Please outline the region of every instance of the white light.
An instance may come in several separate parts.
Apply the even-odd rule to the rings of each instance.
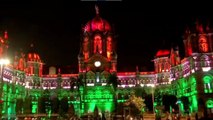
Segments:
[[[129,87],[134,87],[134,85],[130,84]]]
[[[102,86],[106,85],[106,83],[102,83]]]
[[[193,73],[196,71],[193,69],[190,71]]]
[[[93,64],[97,67],[100,67],[101,66],[101,62],[100,61],[97,61]]]
[[[0,64],[8,65],[10,62],[8,59],[0,59]]]
[[[155,87],[155,84],[147,84],[147,86],[154,87]]]
[[[202,67],[203,72],[207,72],[212,69],[210,68],[212,67]]]
[[[94,86],[94,84],[92,83],[89,84],[88,82],[87,86]]]
[[[99,77],[97,77],[97,82],[99,82]]]

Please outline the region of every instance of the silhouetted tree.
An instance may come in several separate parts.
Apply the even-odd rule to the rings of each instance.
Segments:
[[[24,103],[22,98],[18,98],[16,101],[16,112],[17,114],[21,114],[22,112],[23,107],[23,103]]]
[[[32,101],[31,97],[26,97],[24,101],[23,107],[24,109],[24,113],[27,114],[31,113],[32,109]]]
[[[116,108],[118,116],[119,115],[123,115],[124,113],[123,114],[124,107],[124,103],[118,103]]]
[[[144,103],[146,104],[146,109],[147,107],[149,111],[153,111],[153,108],[152,95],[150,94],[146,96],[145,99]]]
[[[136,87],[135,90],[135,95],[138,97],[146,98],[144,97],[147,95],[145,91],[144,87]]]
[[[188,97],[183,96],[182,98],[181,96],[181,100],[183,104],[185,112],[188,113],[189,113],[189,103],[190,105]]]
[[[112,73],[111,75],[110,73],[107,84],[109,85],[113,84],[112,85],[115,91],[117,90],[117,86],[121,84],[120,83],[116,74],[117,73]]]
[[[41,96],[38,100],[38,112],[41,113],[45,113],[45,100],[43,96]]]
[[[72,105],[71,103],[68,111],[69,117],[71,117],[75,116],[75,111],[73,103]]]
[[[171,107],[177,110],[178,108],[177,103],[176,105],[177,99],[177,97],[173,95],[163,95],[162,102],[163,100],[163,104],[165,108],[164,110],[166,111],[170,111],[170,107]]]
[[[67,97],[63,97],[60,102],[59,114],[63,119],[64,117],[64,119],[68,117],[68,116],[65,115],[68,113],[69,106],[68,103],[68,98]]]
[[[59,99],[56,97],[55,96],[52,100],[52,105],[51,109],[52,107],[52,112],[54,113],[58,113],[59,109]]]
[[[99,120],[99,113],[98,108],[99,107],[95,106],[94,113],[94,120]]]

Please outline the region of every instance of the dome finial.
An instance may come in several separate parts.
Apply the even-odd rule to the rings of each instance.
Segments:
[[[31,42],[30,47],[33,48],[34,46],[33,42],[32,44]]]
[[[96,15],[99,15],[99,7],[96,5],[95,4]]]

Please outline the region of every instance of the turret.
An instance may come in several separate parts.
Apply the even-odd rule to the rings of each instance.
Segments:
[[[36,52],[33,44],[31,44],[30,47],[29,51],[27,55],[27,71],[28,75],[34,75],[41,76],[42,74],[43,64],[41,59],[40,58],[39,54]]]
[[[2,38],[0,35],[0,58],[6,57],[7,56],[8,44],[8,35],[6,30],[4,33],[4,35]]]
[[[162,84],[167,83],[169,82],[170,70],[171,66],[169,57],[170,53],[170,51],[168,50],[163,49],[161,50],[160,50],[156,53],[154,61],[155,71],[157,75],[157,81],[159,84],[164,83]]]
[[[179,51],[179,47],[178,46],[174,48],[171,48],[170,56],[170,60],[171,66],[175,66],[179,64],[180,64],[180,58]]]
[[[209,23],[205,25],[197,21],[195,26],[195,30],[194,31],[187,28],[185,33],[183,42],[184,40],[185,53],[185,57],[191,56],[194,53],[208,53],[213,52],[213,33],[209,27]]]

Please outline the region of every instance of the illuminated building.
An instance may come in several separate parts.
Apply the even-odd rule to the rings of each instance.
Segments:
[[[140,72],[136,66],[136,71],[130,72],[120,72],[116,70],[117,62],[117,55],[115,49],[113,31],[108,21],[100,17],[98,7],[96,7],[96,16],[85,25],[82,30],[81,43],[78,59],[79,73],[73,74],[62,74],[59,69],[56,73],[56,68],[52,67],[49,70],[49,75],[43,75],[42,73],[44,64],[38,53],[34,49],[33,43],[30,47],[30,51],[26,53],[23,52],[14,56],[14,64],[3,66],[1,84],[1,109],[3,116],[8,115],[12,116],[17,115],[19,116],[29,114],[48,113],[49,116],[59,112],[60,106],[56,104],[58,100],[65,102],[68,110],[71,105],[74,105],[75,113],[79,115],[83,115],[87,113],[93,113],[96,107],[102,112],[112,112],[115,108],[115,103],[123,102],[128,99],[131,92],[138,88],[146,88],[146,94],[151,94],[151,87],[159,88],[159,94],[166,94],[175,95],[178,99],[179,108],[183,114],[186,110],[184,99],[186,98],[188,102],[188,112],[193,113],[207,111],[206,113],[211,114],[213,113],[213,99],[212,95],[213,91],[213,33],[207,26],[204,30],[202,25],[198,24],[195,31],[186,30],[184,37],[185,55],[184,59],[180,59],[178,47],[167,50],[158,50],[153,61],[155,69],[153,72]],[[6,53],[3,52],[7,50],[7,45],[8,37],[6,32],[4,38],[0,38],[0,57],[4,58]],[[111,86],[107,85],[107,82],[112,75],[117,75],[120,84],[116,90]]]

